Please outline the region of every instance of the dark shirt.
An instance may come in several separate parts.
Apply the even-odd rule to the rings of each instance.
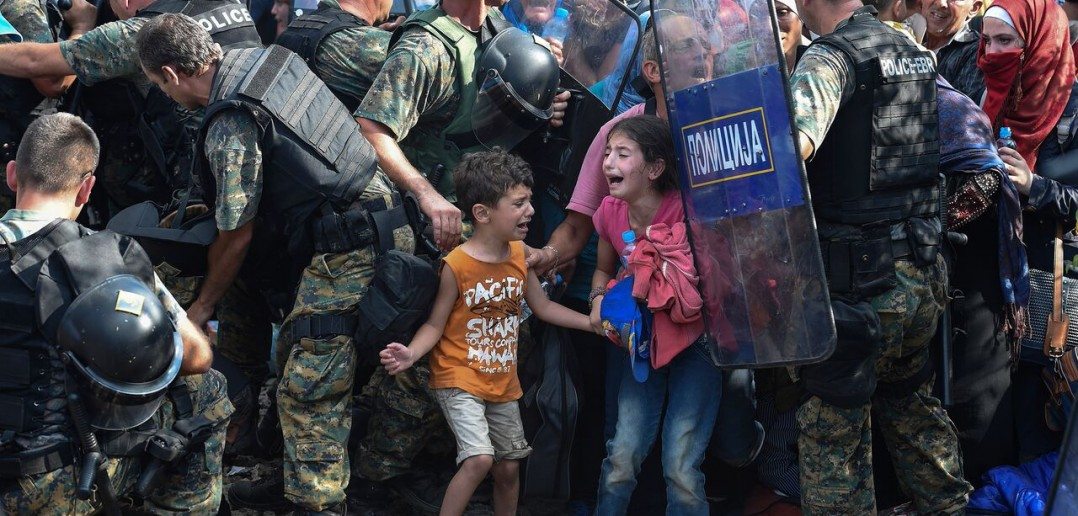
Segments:
[[[937,51],[938,64],[937,68],[939,75],[943,76],[953,86],[979,104],[985,92],[985,86],[982,72],[977,66],[977,55],[981,22],[981,17],[975,17],[963,28],[955,36],[953,40]]]

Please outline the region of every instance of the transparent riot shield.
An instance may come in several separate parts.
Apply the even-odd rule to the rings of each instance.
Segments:
[[[652,11],[666,103],[678,158],[678,174],[704,301],[705,328],[712,338],[712,359],[720,366],[758,367],[821,361],[834,350],[835,331],[804,170],[794,137],[784,60],[779,49],[773,0],[754,0],[744,4],[734,0],[660,0]]]
[[[536,183],[535,190],[549,192],[562,207],[568,202],[587,151],[599,128],[618,113],[644,100],[627,86],[640,72],[640,35],[642,28],[640,17],[619,0],[510,0],[501,10],[511,25],[548,41],[561,69],[557,89],[569,92],[571,96],[561,127],[553,128],[545,122],[513,149],[532,166]],[[503,88],[483,77],[483,91],[494,99],[505,98]],[[498,143],[498,139],[477,135],[477,139],[487,144]],[[504,131],[502,141],[507,140],[504,136],[526,125],[517,123],[512,131]],[[528,110],[518,110],[513,118],[519,119]],[[475,127],[485,127],[478,119]],[[489,135],[500,135],[495,131],[487,131]],[[482,116],[477,109],[476,117]]]
[[[556,54],[561,54],[559,65],[571,79],[572,85],[583,89],[599,100],[608,108],[612,109],[618,104],[635,69],[639,68],[639,36],[641,23],[637,15],[623,4],[615,0],[510,0],[501,8],[506,20],[512,25],[543,38],[549,42]]]

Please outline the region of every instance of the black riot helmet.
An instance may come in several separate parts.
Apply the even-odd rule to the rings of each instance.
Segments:
[[[51,253],[41,266],[35,291],[37,320],[43,334],[55,346],[68,367],[68,373],[87,408],[91,426],[103,430],[124,430],[140,425],[151,417],[161,404],[169,386],[178,375],[183,357],[183,345],[176,322],[151,287],[155,281],[152,265],[144,250],[130,237],[104,230],[64,244]]]
[[[154,292],[143,282],[131,275],[117,275],[78,295],[60,318],[55,340],[64,352],[65,363],[75,372],[93,427],[105,430],[123,430],[137,426],[150,418],[160,405],[169,386],[178,375],[183,355],[183,344],[175,323]]]
[[[544,41],[537,37],[514,27],[500,30],[485,46],[476,65],[477,97],[472,114],[472,130],[477,140],[489,148],[497,146],[510,149],[548,121],[553,113],[552,105],[559,81],[559,68],[556,60]]]

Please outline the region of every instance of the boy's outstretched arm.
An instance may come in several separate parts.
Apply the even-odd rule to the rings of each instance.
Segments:
[[[390,343],[380,353],[380,360],[388,373],[392,375],[406,370],[435,346],[443,334],[446,322],[458,295],[457,282],[451,268],[443,265],[440,274],[439,288],[434,301],[431,314],[427,321],[421,326],[407,347],[400,343]]]
[[[525,298],[533,313],[545,322],[559,326],[584,331],[592,331],[589,317],[550,300],[542,288],[534,271],[528,270],[528,283]]]

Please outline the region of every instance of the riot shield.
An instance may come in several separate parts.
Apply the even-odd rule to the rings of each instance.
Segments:
[[[651,7],[666,103],[678,158],[678,176],[704,301],[705,330],[712,339],[712,358],[718,366],[757,367],[808,363],[823,360],[833,351],[836,338],[824,273],[802,161],[795,141],[785,67],[779,44],[773,0],[754,0],[747,9],[734,0],[670,0]]]
[[[588,148],[601,126],[615,114],[643,100],[626,85],[639,73],[641,21],[634,11],[618,0],[510,0],[501,10],[511,25],[554,42],[553,49],[561,52],[559,90],[571,92],[571,96],[562,127],[553,128],[545,124],[516,146],[514,150],[533,167],[537,190],[550,192],[562,207],[567,203]],[[555,30],[558,9],[564,9],[562,30]]]

